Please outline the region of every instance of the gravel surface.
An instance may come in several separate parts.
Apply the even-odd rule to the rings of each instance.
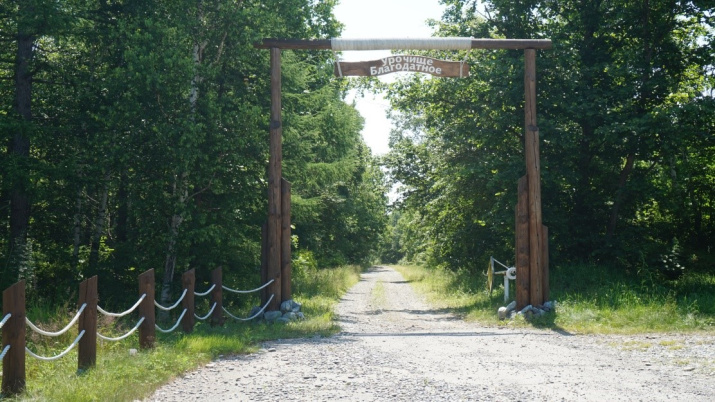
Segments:
[[[346,294],[337,309],[342,332],[334,337],[285,340],[265,343],[259,353],[217,360],[162,387],[148,401],[224,400],[229,401],[415,401],[590,401],[715,401],[715,336],[696,334],[679,335],[597,336],[572,335],[565,332],[489,327],[464,322],[446,312],[429,307],[412,289],[399,273],[387,267],[374,267],[362,276],[362,280]]]

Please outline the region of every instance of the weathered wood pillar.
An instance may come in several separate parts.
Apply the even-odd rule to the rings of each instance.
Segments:
[[[530,289],[529,242],[529,222],[528,179],[524,175],[518,182],[518,202],[516,208],[516,226],[515,230],[516,234],[516,295],[517,309],[521,309],[530,303],[529,293]]]
[[[549,246],[548,231],[548,227],[542,225],[542,262],[543,270],[542,268],[543,275],[542,280],[543,294],[543,298],[544,302],[549,301],[550,294],[549,273]]]
[[[97,341],[97,311],[98,296],[97,285],[98,279],[96,275],[80,283],[78,306],[79,307],[86,302],[86,306],[81,315],[78,322],[78,332],[86,331],[78,343],[78,370],[86,370],[96,365]]]
[[[211,316],[211,326],[221,326],[224,322],[222,300],[222,269],[223,268],[219,267],[211,271],[211,283],[215,285],[214,289],[211,293],[209,309],[215,302],[216,305]]]
[[[540,175],[539,134],[536,118],[536,92],[535,49],[525,49],[525,73],[524,77],[525,87],[525,140],[526,168],[528,180],[529,206],[529,227],[530,305],[541,305],[545,301],[543,297],[543,277],[542,254],[543,250],[542,229]]]
[[[3,318],[9,313],[12,315],[2,328],[2,344],[3,350],[7,345],[11,345],[3,360],[2,393],[5,397],[17,394],[23,391],[26,383],[25,366],[25,345],[26,325],[25,321],[26,317],[25,302],[25,281],[21,280],[7,289],[3,292]]]
[[[154,269],[151,269],[139,275],[138,279],[139,285],[139,296],[146,294],[146,296],[140,304],[138,310],[140,318],[144,316],[144,320],[139,328],[139,340],[140,348],[145,349],[153,347],[156,337],[156,329],[155,308],[154,304],[155,298],[155,282]]]
[[[282,223],[281,216],[282,144],[281,90],[281,50],[277,48],[270,48],[271,76],[271,111],[270,134],[270,152],[268,178],[268,207],[267,280],[275,280],[267,289],[268,297],[273,293],[274,297],[267,310],[278,310],[281,300],[281,227]]]
[[[182,308],[187,310],[182,320],[182,330],[186,333],[192,332],[195,324],[195,308],[194,310],[195,302],[195,269],[192,269],[182,274],[182,288],[187,290],[186,294],[182,302]]]
[[[291,279],[292,274],[291,257],[291,183],[284,179],[281,180],[281,212],[282,216],[281,237],[281,291],[282,301],[290,300],[292,296]]]
[[[266,223],[262,225],[261,232],[261,270],[260,285],[265,284],[268,280],[268,224]],[[267,288],[262,288],[259,292],[261,302],[261,306],[265,305],[269,298]]]

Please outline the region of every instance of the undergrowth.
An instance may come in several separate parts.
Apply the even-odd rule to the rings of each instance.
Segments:
[[[256,351],[261,341],[318,335],[327,336],[336,332],[338,328],[333,319],[334,306],[347,289],[358,281],[361,269],[355,265],[330,269],[303,267],[293,280],[294,299],[302,304],[306,320],[283,324],[249,323],[234,322],[229,317],[223,327],[212,327],[204,322],[198,322],[191,334],[184,334],[179,330],[167,335],[158,332],[155,347],[147,350],[139,350],[137,334],[119,342],[98,341],[96,366],[82,373],[77,373],[77,354],[76,350],[59,360],[52,362],[41,362],[27,356],[26,363],[26,391],[13,399],[24,401],[128,401],[145,398],[159,386],[181,374],[196,368],[222,355],[241,354]],[[28,308],[27,316],[40,327],[47,330],[61,329],[71,317],[72,306],[45,307],[33,306]],[[65,335],[55,338],[41,337],[28,330],[27,347],[41,355],[49,356],[56,355],[72,342],[77,332],[71,330]],[[134,326],[135,317],[118,320],[100,319],[99,330],[103,335],[118,336]],[[173,316],[158,324],[165,328],[172,326],[177,317]],[[248,315],[248,310],[231,312],[244,317]],[[203,310],[197,304],[197,313],[203,314]]]
[[[710,331],[715,330],[715,273],[688,272],[676,281],[659,280],[646,274],[630,275],[618,269],[587,264],[552,268],[550,285],[551,291],[550,299],[558,302],[557,312],[529,322],[523,320],[507,321],[497,321],[496,310],[504,304],[504,287],[498,284],[490,296],[486,289],[486,278],[484,274],[464,271],[455,272],[443,269],[418,266],[394,266],[412,285],[438,307],[448,308],[466,318],[494,325],[532,325],[538,327],[563,330],[575,333],[620,333]],[[514,294],[514,282],[510,291]]]

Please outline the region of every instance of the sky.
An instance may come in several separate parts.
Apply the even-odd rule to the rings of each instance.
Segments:
[[[428,19],[440,20],[444,7],[436,0],[342,0],[334,10],[335,18],[345,25],[342,35],[343,38],[419,38],[432,36],[432,29],[426,24]],[[375,155],[385,154],[389,149],[388,144],[391,123],[386,116],[390,103],[380,95],[365,94],[364,98],[356,98],[356,107],[365,120],[365,125],[362,134],[365,141]],[[360,61],[375,60],[390,54],[390,51],[347,51],[342,53],[341,60],[348,61]],[[378,78],[382,81],[391,82],[395,77],[395,73]],[[348,97],[347,102],[353,101],[354,93]]]

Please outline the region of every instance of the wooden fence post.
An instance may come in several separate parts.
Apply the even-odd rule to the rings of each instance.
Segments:
[[[270,48],[271,79],[271,112],[268,181],[268,207],[267,280],[275,280],[267,289],[267,294],[275,296],[268,307],[268,311],[278,310],[281,300],[281,205],[282,153],[282,129],[281,106],[281,48]]]
[[[78,332],[85,331],[83,336],[78,343],[78,370],[85,370],[95,366],[96,362],[97,342],[97,310],[98,296],[97,285],[98,279],[96,275],[81,282],[79,288],[79,294],[78,307],[86,303],[86,306],[79,319]]]
[[[549,249],[548,230],[547,226],[542,225],[542,262],[543,296],[544,302],[549,301],[550,294],[549,275]]]
[[[535,49],[524,49],[525,69],[524,77],[525,87],[525,140],[526,168],[528,180],[529,206],[529,252],[530,276],[529,280],[530,288],[530,305],[540,305],[544,303],[543,294],[542,239],[542,228],[540,175],[539,130],[536,119],[536,84],[535,61]]]
[[[518,202],[516,208],[516,271],[516,295],[517,309],[523,309],[530,301],[529,293],[530,289],[529,237],[528,180],[526,175],[518,180]]]
[[[154,268],[140,274],[138,279],[139,285],[139,296],[146,294],[146,296],[139,306],[139,316],[145,318],[139,329],[139,341],[140,347],[144,349],[153,347],[156,336],[155,321],[155,308],[154,304],[155,298],[155,283]]]
[[[291,257],[291,183],[282,178],[281,185],[281,217],[282,221],[281,230],[281,293],[282,301],[290,300],[292,296],[291,281],[292,272]]]
[[[185,272],[182,276],[182,288],[187,290],[186,294],[182,302],[182,307],[187,310],[182,320],[182,328],[185,333],[189,333],[192,332],[195,322],[194,316],[195,296],[194,292],[195,290],[195,268]]]
[[[26,316],[25,305],[25,281],[21,280],[7,289],[3,292],[3,318],[9,313],[12,315],[2,328],[2,347],[11,346],[3,360],[2,392],[3,396],[8,396],[20,393],[25,387],[25,343],[26,325],[25,320]]]
[[[261,275],[260,279],[261,281],[261,285],[265,284],[268,280],[268,255],[267,257],[268,249],[268,224],[266,223],[262,226],[261,237]],[[268,293],[266,288],[259,291],[260,301],[261,299],[260,305],[264,305],[268,300]]]
[[[224,321],[223,315],[222,294],[222,268],[220,267],[215,269],[211,273],[211,283],[215,284],[215,288],[211,293],[211,306],[216,302],[216,306],[211,316],[211,325],[214,326],[218,325],[219,326],[223,325]]]

